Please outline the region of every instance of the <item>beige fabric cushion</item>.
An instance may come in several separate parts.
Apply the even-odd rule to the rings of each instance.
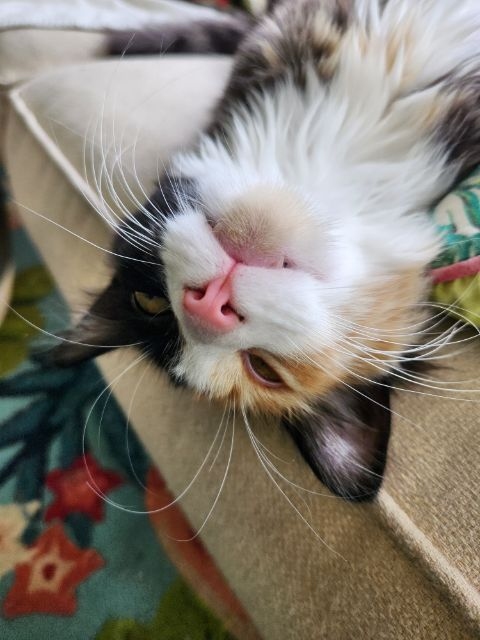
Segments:
[[[9,215],[6,203],[2,201],[2,197],[0,194],[0,325],[1,325],[7,313],[14,281],[14,268],[11,259],[8,241],[8,237],[2,237],[2,234],[7,234],[7,230],[9,223],[6,217]],[[4,135],[6,123],[6,116],[8,108],[5,105],[4,97],[0,95],[0,149],[3,148]],[[0,189],[2,188],[3,178],[4,177],[0,176]]]
[[[0,88],[10,86],[52,68],[85,61],[104,56],[107,30],[139,30],[166,22],[189,21],[199,19],[224,20],[222,13],[210,7],[180,0],[115,0],[40,0],[0,0]],[[251,7],[260,10],[261,6]]]
[[[255,433],[271,452],[270,458],[290,481],[322,495],[301,492],[275,474],[270,478],[254,453],[242,420],[229,420],[223,447],[210,472],[210,460],[180,503],[205,543],[266,640],[337,640],[361,638],[398,640],[478,638],[480,633],[479,472],[480,433],[477,403],[451,400],[399,391],[394,403],[395,422],[385,484],[376,504],[357,506],[332,497],[314,478],[286,436],[273,424],[255,424]],[[108,248],[109,231],[93,209],[104,207],[93,186],[85,181],[85,169],[102,162],[101,145],[106,151],[106,166],[115,183],[120,179],[115,161],[122,146],[125,177],[139,195],[150,190],[157,173],[173,148],[186,143],[205,119],[226,78],[230,62],[221,59],[179,58],[98,63],[57,72],[31,81],[13,94],[6,151],[15,197],[23,206],[23,219],[69,302],[78,309],[82,289],[90,289],[108,275],[105,257],[95,245]],[[101,367],[150,452],[172,491],[178,496],[192,480],[210,448],[223,412],[168,385],[160,373],[142,364],[132,365],[137,355],[125,351],[100,358]],[[465,380],[464,386],[476,385],[479,345],[467,343],[463,354],[448,359],[449,368],[434,373],[438,379]],[[124,201],[131,209],[134,203],[123,193]],[[229,473],[219,496],[227,464]],[[105,126],[100,137],[99,115]],[[478,402],[479,395],[466,397]]]
[[[13,265],[9,262],[5,264],[5,256],[0,263],[0,327],[9,310],[9,304],[13,287],[15,271]]]
[[[56,67],[84,61],[103,55],[105,47],[105,36],[101,33],[46,29],[45,30],[16,29],[8,31],[0,31],[0,87],[8,87],[34,76],[38,73]]]

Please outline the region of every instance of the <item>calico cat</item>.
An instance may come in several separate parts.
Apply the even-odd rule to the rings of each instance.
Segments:
[[[116,230],[114,274],[110,283],[65,343],[52,352],[58,365],[75,364],[121,344],[137,343],[174,381],[220,401],[233,400],[241,410],[279,415],[316,475],[335,493],[355,501],[374,497],[382,481],[390,428],[391,381],[422,354],[424,304],[429,288],[428,267],[442,244],[427,211],[469,169],[480,162],[480,11],[477,0],[279,0],[270,2],[266,15],[258,19],[230,16],[221,22],[166,27],[143,34],[118,34],[111,42],[111,52],[151,53],[165,48],[171,52],[237,53],[230,80],[207,129],[192,148],[174,155],[158,188],[143,208]]]

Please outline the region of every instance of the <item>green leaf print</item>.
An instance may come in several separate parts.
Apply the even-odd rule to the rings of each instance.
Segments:
[[[13,309],[9,311],[0,329],[0,337],[4,339],[8,338],[16,340],[22,340],[29,339],[36,335],[43,324],[43,317],[39,310],[34,305],[14,304]]]
[[[27,303],[36,302],[47,296],[53,291],[54,285],[51,276],[43,266],[39,265],[27,269],[18,274],[14,284],[13,297],[14,303]]]
[[[183,581],[177,581],[170,588],[162,599],[155,617],[151,623],[146,625],[132,620],[113,620],[105,623],[95,640],[233,640],[232,636],[226,631],[223,625],[200,601],[190,588]]]
[[[33,266],[17,274],[14,284],[11,307],[0,327],[0,377],[3,377],[15,370],[28,356],[28,344],[44,327],[44,318],[36,304],[53,291],[53,282],[47,270],[42,266]]]
[[[27,348],[24,342],[4,339],[0,335],[0,351],[1,355],[0,360],[0,377],[4,376],[11,371],[15,370],[27,356]]]
[[[480,228],[480,200],[477,194],[473,190],[469,189],[459,189],[457,193],[463,202],[464,204],[465,213],[467,216],[471,225],[475,227]]]

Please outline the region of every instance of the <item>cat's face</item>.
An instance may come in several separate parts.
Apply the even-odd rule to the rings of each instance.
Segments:
[[[227,192],[224,202],[206,202],[199,186],[187,180],[164,181],[143,212],[120,227],[114,247],[115,271],[110,286],[101,294],[67,343],[56,349],[56,364],[71,364],[121,345],[137,345],[176,382],[217,400],[232,402],[240,409],[284,416],[284,423],[318,476],[337,492],[358,499],[371,495],[379,488],[390,424],[388,372],[422,325],[417,305],[425,290],[423,265],[383,257],[382,251],[372,251],[346,224],[341,229],[302,193],[277,185],[258,185],[233,198]]]
[[[201,393],[224,400],[233,399],[244,407],[270,413],[308,409],[311,403],[339,386],[378,377],[389,367],[382,362],[400,355],[402,339],[420,319],[417,305],[425,286],[421,267],[409,265],[397,271],[382,270],[363,254],[364,250],[316,209],[315,204],[283,186],[259,185],[217,207],[186,203],[178,214],[166,221],[159,253],[163,266],[164,285],[182,337],[172,369],[173,374]]]

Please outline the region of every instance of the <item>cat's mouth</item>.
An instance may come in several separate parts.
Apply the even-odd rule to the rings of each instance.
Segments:
[[[250,378],[256,383],[269,388],[278,388],[285,387],[285,384],[282,378],[273,367],[270,363],[266,361],[264,357],[253,351],[243,351],[241,354],[243,363],[246,371]]]

